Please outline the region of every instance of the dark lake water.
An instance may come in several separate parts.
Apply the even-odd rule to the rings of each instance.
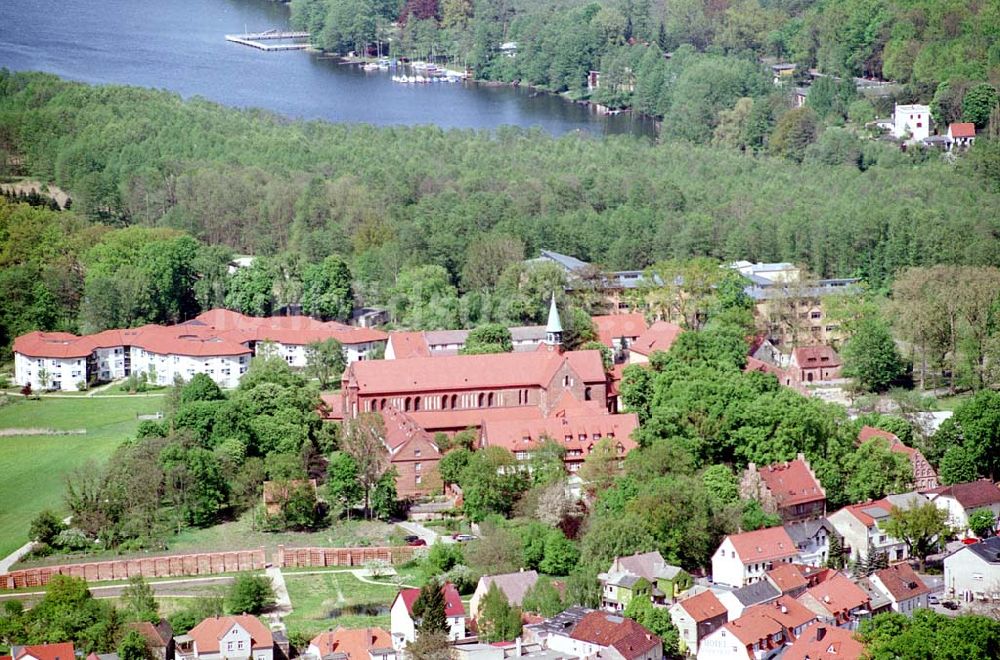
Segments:
[[[558,97],[522,89],[466,84],[406,85],[392,82],[388,72],[371,72],[305,51],[265,52],[224,41],[224,34],[288,27],[288,11],[284,4],[263,0],[0,0],[0,66],[15,70],[39,70],[90,83],[119,83],[171,90],[187,97],[196,95],[234,107],[259,107],[293,117],[386,125],[434,124],[445,127],[492,129],[502,125],[537,126],[556,135],[581,129],[598,135],[625,133],[652,135],[652,123],[625,115],[606,117]]]

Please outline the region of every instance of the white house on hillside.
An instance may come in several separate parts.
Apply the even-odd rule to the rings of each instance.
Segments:
[[[1000,514],[1000,487],[988,480],[980,480],[972,482],[961,483],[939,488],[928,494],[933,502],[940,508],[948,512],[948,523],[954,532],[963,536],[972,536],[969,526],[969,517],[977,511],[986,510],[990,512],[995,522]]]
[[[929,106],[916,104],[902,105],[897,104],[894,111],[892,136],[898,139],[905,139],[909,142],[919,142],[930,136],[931,119]]]
[[[397,595],[390,609],[390,630],[393,647],[398,651],[405,649],[406,645],[415,640],[417,623],[413,613],[413,606],[420,593],[420,588],[402,589]],[[448,640],[455,641],[465,638],[466,612],[458,591],[451,583],[444,584],[445,612],[448,629]]]
[[[273,660],[274,652],[273,638],[270,631],[256,616],[245,615],[206,618],[185,635],[175,636],[175,659],[180,660]]]
[[[776,563],[798,561],[798,548],[783,527],[773,527],[744,533],[729,535],[722,542],[712,558],[712,576],[715,583],[738,588],[763,579],[766,572],[774,567]]]

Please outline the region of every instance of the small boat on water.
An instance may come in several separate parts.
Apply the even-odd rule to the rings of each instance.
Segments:
[[[367,63],[362,66],[364,71],[368,72],[369,71],[375,71],[379,70],[379,68],[378,64],[374,63]]]

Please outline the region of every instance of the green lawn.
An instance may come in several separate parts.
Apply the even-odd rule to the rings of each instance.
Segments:
[[[339,626],[350,627],[380,626],[389,629],[389,609],[397,592],[395,584],[378,585],[360,581],[350,573],[329,573],[313,575],[307,575],[285,572],[285,580],[294,611],[284,619],[290,634],[300,634],[309,638],[327,629]],[[368,607],[381,607],[385,608],[384,613],[369,615],[356,611]]]
[[[39,400],[16,399],[11,403],[0,408],[0,428],[40,428],[66,430],[86,428],[86,435],[0,437],[0,558],[26,542],[28,527],[33,516],[47,507],[63,512],[62,496],[65,476],[75,468],[91,460],[100,462],[106,459],[119,444],[133,434],[138,424],[135,415],[153,413],[163,409],[163,397],[117,397],[113,399],[93,398],[43,398]]]

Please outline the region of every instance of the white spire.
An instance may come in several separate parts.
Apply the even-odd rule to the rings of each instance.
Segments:
[[[557,306],[554,291],[551,298],[546,330],[546,343],[550,345],[560,344],[562,340],[562,334],[563,330]]]

